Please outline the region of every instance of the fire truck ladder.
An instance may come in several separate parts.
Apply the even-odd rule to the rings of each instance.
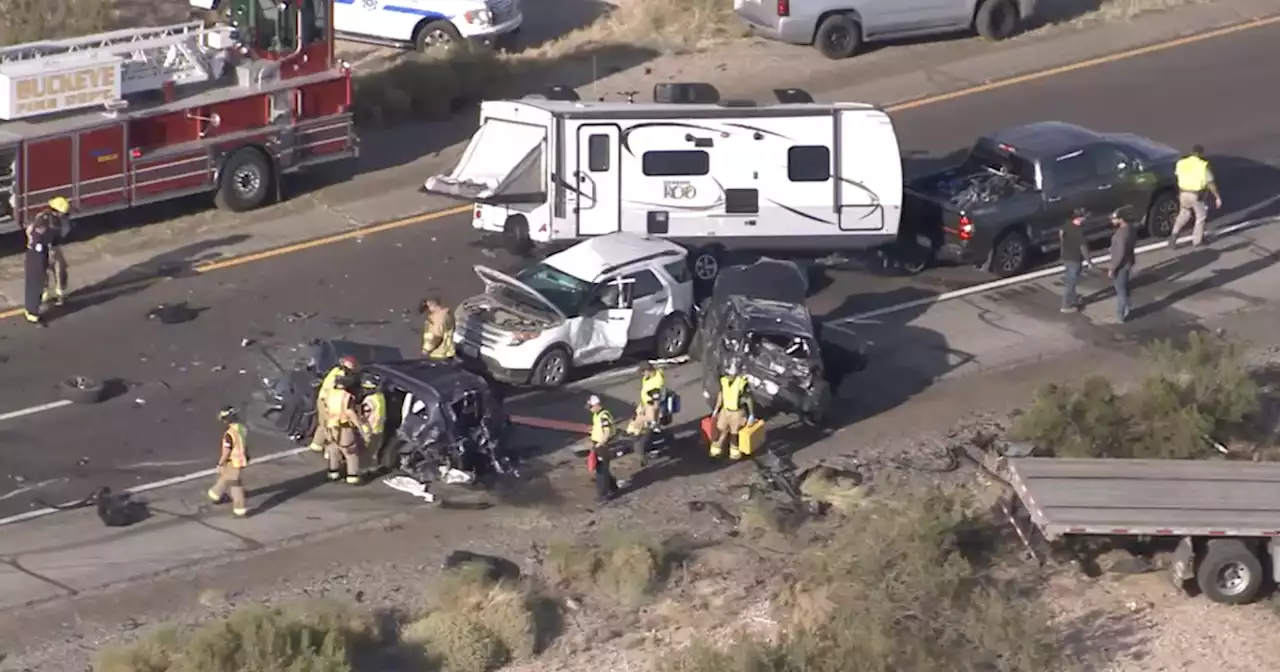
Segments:
[[[99,58],[122,58],[121,88],[124,95],[158,89],[169,83],[182,84],[211,81],[221,76],[224,61],[217,52],[232,45],[231,28],[226,26],[206,27],[202,22],[195,21],[155,28],[131,28],[81,37],[35,42],[0,49],[0,64],[37,61],[41,59],[83,59],[87,62]]]

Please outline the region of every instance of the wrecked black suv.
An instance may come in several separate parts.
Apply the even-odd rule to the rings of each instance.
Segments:
[[[843,376],[866,367],[862,350],[822,343],[821,328],[804,305],[809,286],[807,275],[796,263],[765,258],[754,263],[726,268],[718,275],[711,295],[699,310],[699,325],[694,354],[703,364],[703,393],[713,405],[719,390],[719,378],[729,361],[736,360],[748,381],[758,414],[794,413],[807,423],[821,423]]]
[[[264,350],[278,375],[263,377],[264,390],[260,407],[250,413],[250,423],[257,428],[282,433],[302,445],[309,441],[315,428],[315,403],[322,376],[345,355],[355,356],[361,364],[360,377],[377,381],[385,395],[387,416],[382,445],[373,447],[368,453],[382,471],[397,471],[424,485],[438,477],[450,483],[473,483],[495,474],[512,472],[517,458],[508,449],[507,439],[509,420],[501,402],[486,379],[450,363],[404,359],[398,348],[334,340],[321,340],[294,350],[291,356]]]

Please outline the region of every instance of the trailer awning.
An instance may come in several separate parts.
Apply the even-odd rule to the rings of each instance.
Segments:
[[[433,176],[426,181],[422,190],[461,199],[489,203],[543,202],[546,198],[545,178],[542,166],[546,135],[544,127],[490,118],[485,121],[474,135],[456,167],[450,174]]]

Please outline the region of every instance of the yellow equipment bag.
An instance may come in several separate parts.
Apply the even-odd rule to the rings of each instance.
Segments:
[[[757,419],[752,423],[741,429],[738,436],[738,448],[740,453],[747,456],[754,454],[763,445],[765,437],[765,424],[763,420]]]

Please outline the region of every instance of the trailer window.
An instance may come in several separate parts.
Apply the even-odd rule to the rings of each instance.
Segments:
[[[823,182],[829,180],[831,176],[831,159],[829,147],[824,146],[793,146],[788,149],[788,177],[791,182]]]
[[[707,152],[698,150],[681,150],[677,151],[646,151],[642,157],[642,171],[647,176],[703,176],[709,174],[709,156]]]
[[[595,134],[588,137],[588,169],[592,172],[607,172],[610,168],[610,136],[603,134]]]

